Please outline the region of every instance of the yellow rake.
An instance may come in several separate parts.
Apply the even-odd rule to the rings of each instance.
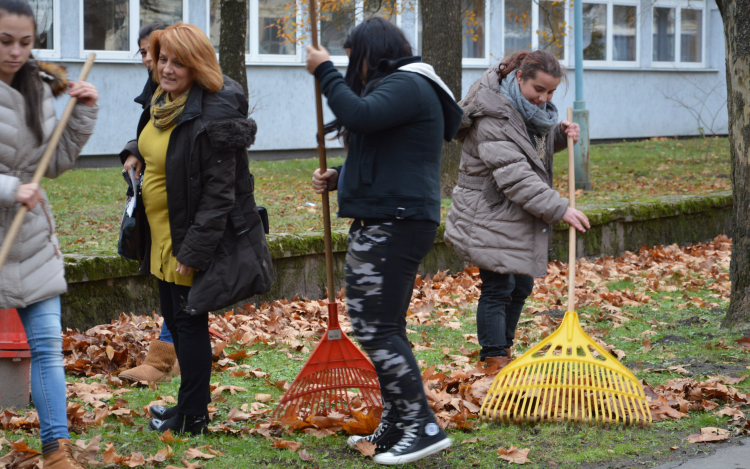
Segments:
[[[481,417],[507,423],[520,423],[559,422],[569,421],[596,424],[651,425],[652,417],[643,388],[635,376],[614,357],[585,333],[580,324],[575,308],[575,277],[576,235],[575,228],[570,226],[568,296],[568,310],[561,325],[556,331],[501,370],[493,382],[480,410]],[[575,194],[573,154],[573,140],[568,137],[570,207],[575,207]],[[572,109],[568,108],[568,120],[572,122]]]

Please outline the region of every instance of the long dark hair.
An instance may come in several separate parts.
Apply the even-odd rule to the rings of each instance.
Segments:
[[[41,105],[44,92],[43,83],[33,56],[30,56],[26,63],[16,73],[11,85],[15,89],[24,97],[26,114],[26,123],[39,144],[43,142],[44,134],[41,119]],[[0,16],[7,14],[28,17],[32,22],[34,29],[34,40],[36,40],[37,32],[37,26],[34,14],[29,4],[23,0],[0,0]]]
[[[163,30],[170,26],[169,24],[161,22],[154,22],[156,23],[151,23],[144,26],[140,29],[136,45],[139,50],[140,48],[140,42],[145,39],[148,39],[151,34],[155,31],[159,30]]]
[[[346,38],[343,47],[350,50],[349,63],[345,77],[345,82],[355,94],[362,96],[366,90],[366,84],[371,84],[373,77],[378,70],[379,63],[384,59],[390,62],[413,55],[412,47],[402,30],[388,21],[378,17],[373,17],[356,26]],[[326,125],[325,133],[337,132],[336,138],[343,137],[345,145],[348,145],[349,134],[336,120]],[[363,63],[367,68],[367,74],[362,76]]]
[[[503,79],[513,71],[517,69],[521,71],[521,79],[526,80],[536,78],[538,72],[543,72],[555,78],[562,78],[567,76],[566,70],[562,66],[557,58],[551,53],[545,50],[537,50],[532,52],[526,51],[519,51],[512,54],[501,61],[498,74],[501,81]]]

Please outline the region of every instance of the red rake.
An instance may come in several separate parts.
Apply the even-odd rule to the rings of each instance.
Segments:
[[[355,407],[381,407],[380,388],[374,366],[341,329],[338,318],[338,309],[335,297],[329,199],[329,193],[325,191],[322,195],[327,281],[328,311],[328,327],[326,333],[313,351],[310,357],[293,383],[281,399],[274,413],[274,418],[298,416],[304,419],[308,416],[333,411],[345,411],[353,408],[348,389],[359,389],[361,404]],[[321,174],[327,169],[326,159],[321,86],[316,79],[316,104],[318,131],[318,150]],[[315,0],[310,0],[310,19],[313,47],[318,49],[318,36]]]

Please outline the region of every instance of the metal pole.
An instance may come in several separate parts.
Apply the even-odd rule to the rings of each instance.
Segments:
[[[589,111],[585,108],[585,104],[583,90],[583,17],[582,0],[574,0],[574,33],[575,55],[575,83],[574,122],[578,123],[581,129],[580,139],[575,145],[575,189],[592,190],[593,187],[590,180],[589,159]]]

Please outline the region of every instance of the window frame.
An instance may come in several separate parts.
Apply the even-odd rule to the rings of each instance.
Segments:
[[[355,27],[364,21],[364,0],[355,0]],[[345,55],[331,55],[331,60],[335,66],[340,67],[348,66],[349,58]],[[396,26],[402,29],[403,23],[403,15],[400,13],[396,13]],[[318,19],[318,42],[322,41],[321,36],[320,19]],[[402,0],[397,0],[397,11],[401,10]],[[415,10],[418,12],[417,0],[414,0]]]
[[[707,17],[709,10],[705,0],[657,0],[652,3],[649,18],[651,22],[651,55],[652,59],[651,66],[655,69],[701,69],[706,67]],[[654,9],[658,7],[661,8],[674,8],[675,12],[675,58],[674,62],[653,60],[654,43],[653,38],[654,33],[653,29]],[[701,38],[701,62],[683,62],[681,58],[682,14],[682,9],[693,10],[702,10]]]
[[[484,0],[485,5],[484,10],[485,21],[484,28],[485,33],[484,36],[484,48],[485,56],[482,58],[466,58],[462,57],[462,64],[464,67],[479,66],[490,66],[490,50],[491,42],[490,44],[491,37],[490,30],[492,26],[492,22],[490,21],[492,4],[490,0]],[[504,12],[504,0],[502,3]],[[463,46],[463,36],[462,38],[462,48]],[[462,32],[463,30],[463,23],[462,25]]]
[[[606,26],[607,30],[606,39],[606,60],[584,60],[583,63],[584,68],[594,68],[598,67],[609,68],[632,68],[640,66],[640,59],[641,27],[640,2],[637,0],[586,0],[582,3],[589,4],[607,4],[607,22]],[[614,43],[613,39],[614,33],[614,6],[636,7],[636,33],[635,40],[636,48],[634,61],[616,61],[613,59],[614,49]]]
[[[560,60],[561,65],[568,67],[572,62],[571,58],[572,50],[570,22],[571,14],[572,16],[570,5],[562,0],[564,3],[564,16],[566,36],[564,38],[563,43],[564,59]],[[540,22],[539,5],[538,0],[530,0],[531,6],[531,18],[529,27],[531,31],[531,51],[539,50],[539,26]],[[506,11],[506,1],[504,0],[497,6],[501,8],[502,26],[502,52],[503,56],[512,51],[508,51],[506,47],[505,27]],[[604,3],[608,0],[594,0],[593,3]]]
[[[35,58],[40,59],[61,59],[61,41],[60,26],[61,22],[60,17],[60,0],[52,0],[53,12],[53,49],[33,49],[32,52]]]
[[[294,55],[276,54],[260,54],[260,45],[259,4],[259,0],[249,0],[248,10],[249,26],[248,32],[250,41],[249,52],[245,54],[245,60],[246,64],[278,64],[301,63],[303,46],[295,39],[295,48],[296,52]],[[301,23],[303,16],[300,8],[297,8],[296,19],[297,24]],[[299,27],[295,32],[295,37],[299,38]],[[251,20],[253,12],[255,20]],[[292,2],[295,0],[287,0]]]
[[[93,52],[97,54],[97,59],[131,62],[136,57],[138,50],[135,45],[140,29],[140,0],[128,0],[128,10],[129,31],[128,49],[123,51],[115,51],[88,49],[84,49],[84,31],[85,27],[84,18],[84,4],[85,0],[79,0],[79,57],[83,59],[87,57],[89,53]],[[182,3],[182,21],[187,23],[189,16],[189,0],[180,0]],[[60,2],[58,0],[53,1]]]

